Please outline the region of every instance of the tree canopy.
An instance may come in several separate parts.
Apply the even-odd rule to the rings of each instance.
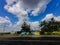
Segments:
[[[25,21],[21,27],[22,28],[20,32],[19,30],[19,33],[25,32],[25,34],[29,33],[30,35],[31,33],[30,25],[27,25]]]
[[[54,17],[53,19],[52,17],[50,21],[45,21],[44,19],[43,23],[42,21],[40,25],[42,31],[49,32],[57,31],[60,30],[60,22],[54,20]]]

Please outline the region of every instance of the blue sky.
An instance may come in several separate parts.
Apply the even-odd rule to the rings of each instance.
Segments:
[[[38,29],[39,28],[39,25],[40,23],[39,22],[41,22],[41,20],[47,20],[51,18],[54,17],[55,20],[60,21],[60,0],[30,0],[28,1],[28,0],[22,0],[22,2],[21,2],[21,0],[18,1],[18,0],[0,0],[0,33],[3,30],[3,28],[5,28],[5,31],[9,31],[10,32],[10,31],[16,31],[21,29],[21,25],[24,21],[23,20],[26,18],[27,20],[29,20],[29,21],[27,21],[27,23],[30,23],[31,27],[32,30]],[[3,26],[3,25],[6,25],[6,27]],[[2,30],[1,27],[2,27]],[[8,27],[8,29],[7,28]],[[22,4],[21,3],[22,3]],[[25,16],[25,17],[24,17]],[[2,26],[3,26],[3,27]],[[8,30],[9,29],[9,30]]]
[[[38,14],[38,16],[30,16],[30,13],[29,16],[30,20],[33,21],[39,21],[45,17],[46,15],[47,14],[52,13],[56,16],[59,16],[60,14],[60,0],[52,0],[47,6],[46,10],[42,13]],[[9,12],[5,9],[4,8],[5,3],[6,5],[6,1],[4,0],[0,0],[0,16],[5,17],[3,16],[8,16],[12,22],[13,23],[18,21],[18,18],[13,14]]]
[[[4,8],[5,3],[6,5],[6,1],[4,0],[0,0],[0,16],[4,17],[7,16],[9,17],[12,22],[13,23],[18,21],[18,18],[13,14],[9,12],[5,9]]]

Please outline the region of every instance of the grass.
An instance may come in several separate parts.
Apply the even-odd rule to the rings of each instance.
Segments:
[[[34,35],[30,35],[26,34],[28,35],[22,34],[0,34],[0,37],[24,37],[29,36],[27,37],[32,36],[36,36]]]
[[[55,31],[54,30],[53,35],[60,35],[60,31]]]
[[[16,37],[17,36],[22,37],[29,36],[27,37],[32,36],[37,36],[35,35],[24,34],[0,34],[0,37]],[[50,34],[51,35],[56,35],[60,36],[60,31],[55,31]],[[46,31],[44,35],[48,35]],[[41,35],[40,34],[40,36],[41,36]]]
[[[54,31],[53,33],[52,31],[50,35],[59,35],[60,37],[60,31]],[[45,35],[48,35],[48,32],[45,32]]]

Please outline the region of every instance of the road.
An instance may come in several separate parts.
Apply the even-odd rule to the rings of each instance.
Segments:
[[[0,44],[3,45],[60,45],[60,37],[58,36],[41,36],[39,37],[0,37]]]

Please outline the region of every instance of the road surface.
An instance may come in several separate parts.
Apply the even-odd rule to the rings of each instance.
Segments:
[[[58,36],[46,36],[34,37],[20,37],[16,36],[18,37],[0,37],[0,45],[60,45],[60,37]]]

